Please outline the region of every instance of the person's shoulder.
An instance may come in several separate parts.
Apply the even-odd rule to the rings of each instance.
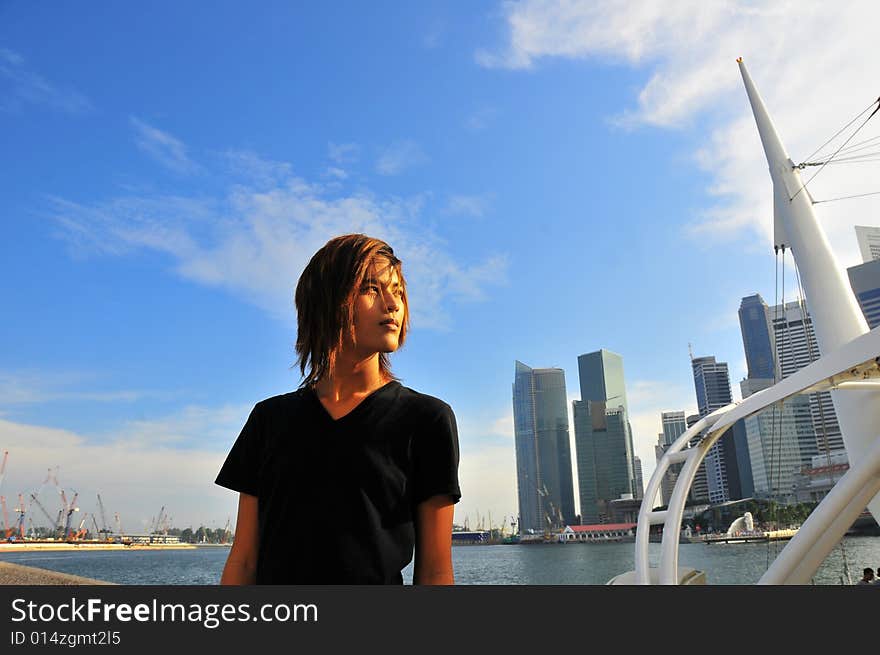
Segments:
[[[301,388],[294,391],[269,397],[256,403],[253,412],[262,415],[274,415],[280,413],[286,413],[299,407],[304,402],[308,389]]]
[[[399,385],[399,395],[400,399],[413,409],[427,416],[438,417],[443,416],[454,415],[452,408],[447,402],[435,396],[417,391],[411,388],[398,383]]]

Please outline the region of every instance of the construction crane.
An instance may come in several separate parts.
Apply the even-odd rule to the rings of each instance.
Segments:
[[[40,502],[34,494],[31,494],[30,496],[32,500],[40,509],[46,517],[49,523],[50,528],[54,530],[57,528],[57,521],[54,521],[44,506]]]
[[[73,513],[80,510],[76,505],[76,501],[78,497],[78,492],[75,492],[72,501],[68,504],[63,489],[61,492],[62,500],[64,504],[64,511],[66,511],[66,516],[63,537],[68,539],[71,535],[71,531],[70,527]]]
[[[221,543],[225,544],[227,542],[229,534],[229,528],[231,520],[231,517],[228,517],[223,533],[221,537]]]
[[[78,527],[76,532],[69,537],[72,540],[80,540],[86,535],[88,530],[84,527],[88,514],[84,513],[81,521]]]
[[[124,539],[124,535],[120,517],[118,511],[114,516],[117,533],[120,539],[122,540]]]
[[[155,533],[159,534],[161,524],[163,523],[165,512],[165,508],[164,504],[161,508],[159,513],[155,519],[155,521],[151,521],[149,533],[151,534]]]
[[[110,531],[108,530],[105,512],[104,506],[100,495],[101,494],[97,494],[97,498],[101,517],[102,521],[102,530],[98,531],[99,534],[103,533],[105,538]],[[97,524],[96,526],[96,532],[97,530]]]
[[[19,515],[17,526],[17,532],[19,537],[23,539],[25,536],[25,529],[24,527],[25,517],[27,510],[25,506],[24,501],[22,494],[18,494],[19,505],[16,509]]]
[[[56,475],[53,473],[50,467],[47,471],[47,475],[46,477],[37,490],[33,495],[39,496],[44,486],[49,482],[54,479],[56,479]],[[58,467],[56,465],[56,472]]]
[[[0,488],[2,488],[2,484],[5,474],[6,466],[9,454],[8,451],[4,451],[2,461],[0,461]]]
[[[91,514],[92,521],[94,525],[96,534],[97,537],[98,535],[99,540],[106,540],[107,538],[106,534],[106,530],[105,529],[105,534],[103,539],[100,536],[102,531],[99,528],[97,523],[96,518],[94,513]]]
[[[0,496],[0,506],[2,506],[3,522],[3,537],[4,539],[8,538],[12,531],[8,526],[8,517],[5,497]]]

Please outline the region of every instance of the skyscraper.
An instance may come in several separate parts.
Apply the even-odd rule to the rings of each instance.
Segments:
[[[655,447],[655,453],[656,461],[659,462],[665,452],[687,429],[687,425],[684,411],[661,412],[661,421],[663,432],[658,435],[658,443]],[[670,466],[661,481],[661,501],[664,506],[669,504],[676,481],[683,466],[682,462]]]
[[[530,531],[541,532],[575,523],[574,499],[565,380],[563,370],[556,368],[532,369],[517,360],[513,388],[513,400],[518,493],[520,518],[519,527],[521,534]]]
[[[752,378],[774,379],[776,376],[772,329],[767,306],[760,294],[742,297],[740,308],[738,312],[747,365],[747,377]]]
[[[582,401],[604,401],[608,407],[622,406],[628,415],[628,407],[625,387],[622,357],[618,354],[604,349],[578,356],[578,363],[579,381]]]
[[[691,490],[689,496],[692,503],[709,503],[709,495],[707,478],[706,463],[705,458],[697,470],[691,486]],[[697,414],[686,416],[686,425],[688,429],[700,420],[701,416]],[[698,435],[689,440],[689,446],[693,446],[702,438]]]
[[[847,271],[851,286],[868,324],[871,329],[880,325],[880,258],[848,268]]]
[[[778,499],[784,502],[792,502],[795,498],[794,488],[797,475],[803,467],[810,467],[816,448],[808,397],[797,395],[744,419],[744,424],[751,465],[754,494],[761,497]],[[741,383],[743,399],[772,385],[774,380],[762,378],[746,378]]]
[[[729,405],[732,401],[727,363],[716,361],[714,356],[692,358],[692,366],[699,414],[702,418],[719,408]],[[714,444],[709,450],[705,459],[709,501],[714,504],[730,500],[727,468],[736,463],[727,461],[723,451],[723,439]]]
[[[864,262],[868,262],[880,259],[880,228],[876,227],[860,226],[855,226],[856,235],[862,257]]]
[[[808,396],[799,395],[789,399],[784,403],[737,422],[735,437],[745,439],[750,466],[752,496],[790,498],[794,479],[801,466],[809,465],[811,456],[817,453],[814,421]],[[771,320],[771,311],[759,294],[743,297],[739,312],[744,349],[748,366],[748,377],[740,382],[743,399],[772,385],[782,375],[777,353],[784,357],[790,345],[790,335],[784,328],[784,322]],[[771,353],[770,366],[759,366],[757,362],[765,363],[767,352]],[[781,335],[788,343],[777,343],[777,334]],[[789,362],[785,367],[787,375],[793,372]]]
[[[635,492],[633,498],[640,501],[644,495],[644,488],[642,468],[641,459],[637,456],[633,455],[633,471]]]
[[[627,407],[622,356],[603,349],[578,357],[579,379],[582,400],[573,402],[580,503],[582,522],[586,524],[605,522],[609,516],[608,503],[628,494],[635,498],[643,494],[638,488],[634,469],[632,436]]]
[[[768,312],[773,328],[773,339],[776,361],[780,374],[778,379],[784,379],[819,358],[819,351],[812,324],[812,320],[806,308],[797,301],[768,307]],[[817,452],[844,450],[843,439],[830,393],[826,391],[808,395],[815,434]]]

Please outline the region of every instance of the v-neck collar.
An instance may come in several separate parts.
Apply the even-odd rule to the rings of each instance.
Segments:
[[[333,417],[321,401],[314,387],[309,387],[306,392],[311,396],[326,420],[334,424],[338,424],[359,411],[364,406],[381,392],[393,385],[398,383],[396,379],[390,381],[375,389],[363,398],[351,409],[345,414],[337,418]]]

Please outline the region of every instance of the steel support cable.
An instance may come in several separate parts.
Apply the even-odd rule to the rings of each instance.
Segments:
[[[842,162],[856,162],[880,155],[880,151],[861,152],[862,148],[857,151],[852,151],[845,153],[841,153],[835,159],[827,158],[821,158],[815,161],[805,161],[795,167],[801,170],[810,167],[815,167]],[[875,148],[879,144],[871,144],[870,148]]]
[[[842,159],[828,162],[829,165],[846,164],[855,164],[868,163],[876,161],[880,161],[880,153],[876,153],[869,157],[857,159]]]
[[[855,122],[875,105],[880,104],[880,97],[878,99],[869,104],[865,109],[856,116],[848,123],[830,138],[806,158],[804,159],[809,160],[824,148]]]
[[[868,152],[854,152],[846,153],[833,160],[830,160],[826,163],[833,163],[839,161],[858,161],[860,160],[878,156],[880,154],[880,150],[872,150]],[[872,144],[871,148],[876,148],[878,144]]]
[[[879,146],[880,144],[876,143],[862,143],[865,145],[855,146],[849,146],[838,152],[838,157],[845,157],[860,156],[855,153],[861,153],[866,150],[870,150]]]
[[[878,135],[850,145],[840,149],[839,154],[843,154],[847,155],[869,148],[874,147],[879,144],[871,143],[880,139],[880,135]],[[816,156],[816,160],[828,159],[829,155],[823,155]]]
[[[781,481],[783,400],[774,405],[774,414],[771,435],[770,482],[771,497],[775,495],[777,499],[780,494],[779,486]],[[785,260],[786,248],[784,243],[781,247],[781,304],[785,325],[785,331],[788,343],[789,354],[794,357],[794,350],[791,338],[791,331],[785,304]],[[779,499],[775,503],[774,521],[776,530],[779,531]],[[774,453],[776,457],[776,465],[777,469],[775,493],[772,483],[773,475]],[[785,351],[783,347],[780,359],[780,376],[784,370],[785,356]],[[773,542],[774,558],[778,555],[778,543]],[[769,559],[770,543],[768,539],[768,557]],[[795,358],[795,367],[797,362]]]
[[[774,246],[775,262],[774,303],[773,333],[774,339],[774,344],[778,344],[777,331],[779,308],[779,254],[780,246]],[[771,432],[770,449],[771,453],[770,462],[770,474],[768,477],[766,462],[764,467],[767,480],[768,491],[772,502],[772,467],[773,433],[775,431],[776,413],[776,405],[774,402],[773,409],[773,413],[771,421]],[[777,384],[782,374],[782,369],[781,356],[778,361],[774,362],[774,385]],[[770,541],[768,538],[766,556],[766,565],[765,570],[770,568]],[[758,423],[759,435],[760,437],[760,423]],[[782,349],[779,350],[781,355]]]
[[[876,195],[880,195],[880,191],[875,192],[871,192],[863,194],[859,194],[851,196],[847,196],[815,201],[814,200],[814,204],[817,204],[830,202],[849,199],[853,199],[870,196]]]
[[[880,156],[880,150],[875,152],[865,153],[861,155],[857,155],[850,157],[845,157],[827,161],[819,165],[824,165],[842,163],[863,163],[868,162]]]
[[[877,107],[831,156],[809,179],[798,190],[789,200],[793,200],[824,168],[841,150],[865,125],[877,112],[880,107],[880,98],[878,98],[864,111],[857,117],[847,125],[847,127],[859,117],[876,104]],[[811,156],[806,159],[812,158],[812,154]]]
[[[811,364],[814,360],[812,342],[806,326],[807,315],[806,300],[803,293],[797,262],[795,260],[795,269],[799,296],[799,300],[804,336],[807,342],[809,360]],[[836,482],[830,455],[830,449],[827,436],[827,429],[822,400],[817,394],[816,396],[818,404],[822,433],[822,441],[826,457],[826,464],[829,474],[832,488]],[[848,580],[851,580],[849,572],[848,562],[845,545],[842,538],[838,544],[840,546],[842,555],[844,572]]]
[[[872,142],[880,140],[880,134],[855,143],[851,145],[844,148],[844,152],[855,148],[859,148],[859,147]]]

